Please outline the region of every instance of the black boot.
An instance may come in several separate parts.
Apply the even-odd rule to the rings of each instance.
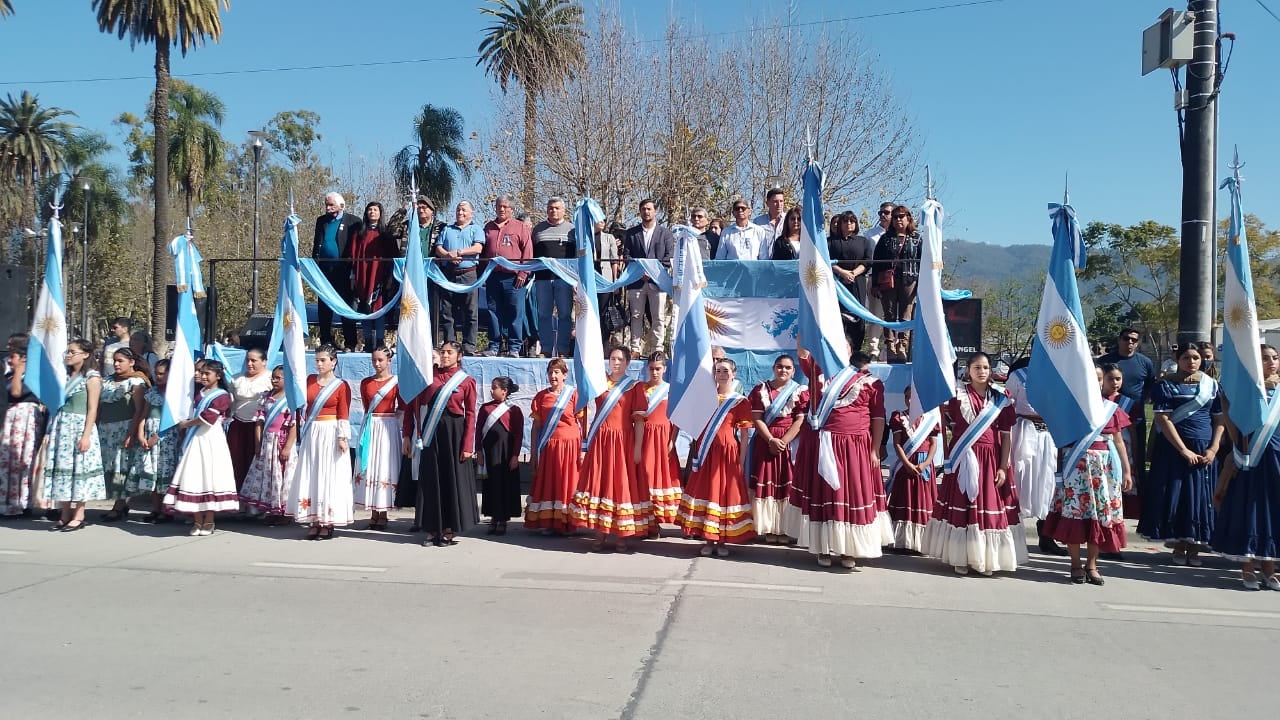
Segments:
[[[1044,520],[1039,520],[1036,524],[1037,534],[1039,537],[1039,549],[1041,553],[1054,556],[1066,556],[1069,554],[1067,550],[1058,544],[1051,538],[1044,535],[1043,532]]]

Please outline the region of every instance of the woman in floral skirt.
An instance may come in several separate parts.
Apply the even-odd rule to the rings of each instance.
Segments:
[[[170,364],[170,360],[159,360],[154,369],[155,385],[147,389],[143,397],[144,404],[135,440],[137,450],[126,488],[126,495],[130,497],[145,494],[151,497],[152,511],[142,521],[150,523],[160,523],[172,521],[172,516],[163,512],[163,497],[174,476],[178,461],[180,431],[176,426],[161,432],[160,427]]]
[[[29,338],[26,334],[11,336],[8,343],[8,362],[12,372],[7,379],[8,408],[3,421],[3,432],[0,436],[0,517],[12,517],[29,514],[31,503],[32,480],[35,473],[37,453],[43,440],[47,419],[46,410],[35,395],[24,383]]]
[[[103,380],[97,423],[108,493],[114,500],[113,508],[101,517],[101,522],[114,522],[127,517],[128,509],[126,492],[128,473],[132,467],[136,450],[135,437],[137,430],[136,421],[145,405],[143,397],[150,384],[149,375],[150,369],[139,365],[139,360],[129,348],[120,348],[115,351],[111,359],[113,374]]]
[[[102,382],[100,374],[91,367],[92,344],[82,338],[69,342],[65,357],[68,374],[64,404],[54,418],[49,432],[44,468],[46,500],[57,504],[61,511],[59,521],[50,529],[54,531],[76,531],[84,526],[85,502],[105,499],[107,495],[96,421]]]
[[[297,433],[294,413],[287,407],[283,368],[278,367],[271,372],[271,388],[260,397],[255,415],[258,431],[257,444],[259,448],[239,495],[245,504],[266,516],[266,525],[285,524],[290,511],[287,500],[295,464]]]

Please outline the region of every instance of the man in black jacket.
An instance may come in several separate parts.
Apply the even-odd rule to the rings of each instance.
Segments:
[[[630,314],[631,350],[637,354],[647,354],[663,349],[667,327],[666,296],[651,279],[645,278],[628,286],[627,295]],[[669,265],[674,253],[675,241],[670,229],[656,223],[656,207],[653,200],[645,199],[639,205],[640,223],[627,230],[623,245],[623,255],[627,260],[643,258],[655,259]],[[647,336],[644,332],[644,322],[647,305],[651,329]]]
[[[336,192],[329,192],[324,197],[325,214],[316,219],[312,253],[322,272],[339,296],[351,304],[351,284],[352,268],[350,263],[340,261],[348,257],[351,236],[360,223],[360,218],[345,211],[345,201],[342,195]],[[333,344],[333,310],[326,303],[318,302],[317,316],[320,345]],[[347,351],[355,350],[355,324],[353,320],[343,319],[343,340]]]

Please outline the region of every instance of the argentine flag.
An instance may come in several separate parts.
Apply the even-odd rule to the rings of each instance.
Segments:
[[[717,391],[713,372],[712,347],[703,293],[707,283],[695,231],[690,227],[681,225],[672,229],[676,239],[673,270],[673,295],[676,313],[674,338],[668,380],[670,385],[668,415],[672,423],[691,436],[697,437],[710,421],[718,405]]]
[[[574,378],[578,393],[576,410],[582,409],[608,390],[608,378],[605,370],[603,342],[601,335],[593,251],[595,226],[605,215],[595,200],[584,198],[577,203],[573,219],[576,241],[578,282],[574,290],[575,329]]]
[[[1055,444],[1060,447],[1067,446],[1089,435],[1105,424],[1108,414],[1098,385],[1096,373],[1083,325],[1083,317],[1075,271],[1077,267],[1083,267],[1085,255],[1083,242],[1074,211],[1070,205],[1049,204],[1054,243],[1037,323],[1027,381],[1028,399],[1044,420]]]
[[[203,287],[199,264],[200,259],[189,231],[171,240],[168,251],[174,256],[175,268],[175,280],[178,298],[173,348],[161,416],[160,430],[164,431],[175,426],[189,418],[192,410],[194,391],[194,365],[197,353],[202,349],[199,323],[194,304],[194,292]]]
[[[428,388],[433,378],[433,334],[427,300],[427,281],[421,241],[421,230],[416,210],[411,201],[408,211],[409,222],[397,341],[400,355],[397,368],[399,395],[405,403],[411,402]]]
[[[930,198],[922,207],[922,242],[920,272],[917,289],[916,326],[912,339],[912,367],[913,402],[918,397],[922,407],[928,409],[936,408],[955,396],[955,378],[954,369],[956,356],[946,323],[942,300],[941,278],[943,239],[941,228],[944,217],[943,205]]]
[[[48,231],[45,274],[36,303],[27,354],[27,367],[24,382],[48,409],[51,416],[64,405],[64,392],[67,376],[64,356],[68,345],[66,314],[61,275],[62,261],[62,245],[61,224],[55,212],[60,205],[61,195],[60,189],[54,202],[55,216],[48,224]]]
[[[301,218],[291,214],[286,220],[282,238],[278,297],[273,325],[269,365],[275,366],[283,349],[283,360],[286,403],[291,410],[297,411],[306,404],[306,388],[307,370],[305,354],[306,348],[305,337],[308,332],[299,261],[297,228],[301,222]]]
[[[816,162],[810,161],[803,178],[802,219],[799,255],[800,288],[798,329],[802,346],[811,353],[818,366],[828,378],[848,366],[850,352],[840,315],[840,307],[826,239],[821,227],[823,212],[821,196],[823,181],[822,170]]]
[[[1263,425],[1268,410],[1259,349],[1260,342],[1247,239],[1241,200],[1239,175],[1226,179],[1222,185],[1229,191],[1231,198],[1231,212],[1223,297],[1224,336],[1221,354],[1221,388],[1228,401],[1228,415],[1241,434],[1250,435]]]

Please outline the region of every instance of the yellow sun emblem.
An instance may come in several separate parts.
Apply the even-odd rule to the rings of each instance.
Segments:
[[[723,335],[728,327],[728,315],[724,308],[713,302],[704,300],[704,311],[708,330],[711,335]]]
[[[53,315],[46,315],[39,319],[37,326],[44,335],[53,335],[59,332],[62,328],[62,323],[59,318]]]
[[[282,322],[284,329],[291,329],[295,322],[294,317],[294,313],[290,311],[291,312],[286,312],[283,318]]]
[[[585,310],[586,305],[582,297],[582,293],[575,289],[573,300],[572,316],[575,323],[581,318]]]
[[[417,299],[406,294],[402,294],[400,310],[400,317],[405,320],[409,320],[414,318],[418,312],[419,306]]]
[[[828,282],[830,275],[830,271],[819,262],[815,260],[809,263],[804,269],[803,278],[804,285],[810,289],[816,289],[823,286]]]
[[[1071,320],[1065,317],[1056,317],[1049,322],[1043,333],[1043,341],[1053,349],[1061,349],[1070,345],[1074,339],[1075,331],[1075,325]]]
[[[1226,324],[1230,327],[1241,327],[1248,323],[1253,314],[1251,308],[1245,303],[1234,303],[1226,309]]]

